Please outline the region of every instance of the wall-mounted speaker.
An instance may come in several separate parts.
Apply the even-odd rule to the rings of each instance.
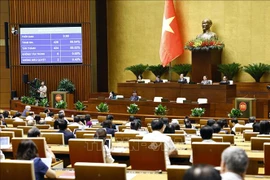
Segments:
[[[23,74],[22,79],[23,83],[27,84],[28,82],[28,74]]]
[[[12,98],[17,97],[17,91],[16,90],[12,90],[11,93],[11,99],[14,99]]]

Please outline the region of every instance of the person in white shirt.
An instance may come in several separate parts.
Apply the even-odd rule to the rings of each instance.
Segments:
[[[41,83],[40,89],[39,87],[38,91],[40,94],[40,98],[42,99],[47,97],[47,86],[46,88],[45,83],[43,80]]]
[[[154,140],[155,141],[160,141],[164,142],[165,148],[165,156],[166,166],[170,165],[171,164],[170,162],[169,155],[177,155],[178,153],[177,149],[171,138],[172,137],[166,136],[168,135],[163,134],[163,130],[164,131],[166,126],[161,119],[156,119],[151,122],[151,126],[153,131],[152,133],[146,134],[144,135],[143,140],[150,141]]]
[[[20,118],[21,114],[22,113],[16,112],[14,116],[13,117],[14,121],[22,121],[24,120]]]
[[[143,128],[141,128],[141,121],[139,119],[135,119],[135,120],[131,122],[130,127],[130,129],[125,129],[124,132],[131,133],[129,132],[133,133],[131,132],[139,133],[141,135],[147,134],[148,132],[148,130]]]
[[[104,158],[107,164],[108,163],[113,163],[114,161],[114,160],[111,155],[110,149],[109,149],[107,144],[106,143],[106,138],[107,134],[105,129],[101,128],[97,129],[95,134],[94,137],[96,139],[102,139],[104,142]]]
[[[233,124],[232,131],[235,135],[236,131],[236,127],[244,127],[244,125],[239,124],[237,118],[234,118],[231,120],[232,126]]]
[[[34,118],[34,113],[33,112],[29,112],[28,116],[26,118],[27,121],[32,120],[33,122]]]
[[[242,180],[246,177],[245,176],[248,166],[248,157],[245,151],[246,150],[244,150],[238,147],[233,146],[226,148],[223,152],[221,156],[221,163],[220,167],[221,167],[220,173],[221,173],[222,180]]]
[[[54,112],[49,112],[47,117],[45,117],[45,121],[54,121]]]
[[[207,143],[214,143],[216,142],[212,140],[213,130],[213,128],[207,125],[205,126],[204,126],[200,129],[200,133],[202,140],[203,138],[202,142]],[[190,163],[193,163],[193,151],[192,154],[190,156]]]
[[[244,125],[247,127],[253,127],[254,122],[255,124],[256,118],[255,116],[251,116],[250,118],[249,116],[248,123]]]

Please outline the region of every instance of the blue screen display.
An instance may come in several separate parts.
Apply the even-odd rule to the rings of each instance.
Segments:
[[[83,62],[82,57],[82,27],[20,27],[19,33],[20,33],[20,65],[49,64],[80,64]]]

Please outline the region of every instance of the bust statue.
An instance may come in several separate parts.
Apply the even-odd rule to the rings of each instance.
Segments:
[[[209,19],[205,19],[202,21],[202,25],[203,33],[197,36],[196,38],[205,39],[216,39],[216,40],[218,39],[216,34],[213,31],[212,33],[210,29],[212,25],[212,21]]]

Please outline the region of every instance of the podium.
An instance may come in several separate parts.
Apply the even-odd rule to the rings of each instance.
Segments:
[[[69,93],[66,91],[52,91],[51,94],[51,107],[55,108],[55,107],[56,102],[60,102],[58,101],[62,100],[67,102],[67,108],[69,109],[73,109],[74,107],[74,95]]]
[[[254,98],[235,98],[235,108],[240,110],[243,114],[241,117],[242,118],[249,118],[251,116],[256,116],[256,99]]]
[[[209,78],[208,79],[213,81],[214,82],[220,82],[221,80],[221,74],[218,70],[218,65],[221,64],[221,58],[222,50],[215,49],[207,51],[205,50],[192,51],[192,81],[197,83],[201,82],[204,75],[205,75]]]

